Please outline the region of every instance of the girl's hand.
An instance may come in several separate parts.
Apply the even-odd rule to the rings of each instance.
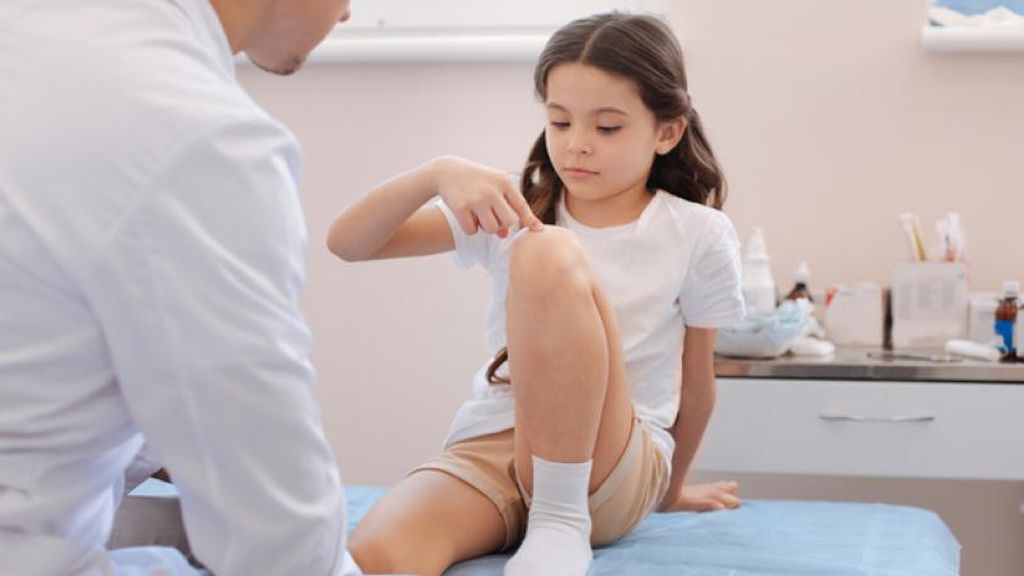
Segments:
[[[691,485],[684,485],[676,495],[668,494],[659,507],[659,511],[663,512],[680,511],[695,511],[699,512],[730,509],[735,509],[741,505],[741,501],[737,495],[738,485],[735,481],[721,481],[712,483]]]
[[[461,158],[449,156],[437,159],[431,163],[430,170],[437,193],[454,214],[464,232],[471,235],[482,229],[486,233],[495,234],[502,238],[507,237],[511,227],[517,224],[534,231],[543,230],[543,224],[533,213],[521,192],[509,179],[507,174]]]

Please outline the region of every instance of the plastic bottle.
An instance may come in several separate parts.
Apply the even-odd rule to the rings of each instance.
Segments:
[[[809,276],[810,274],[808,266],[806,262],[800,262],[794,275],[795,285],[786,297],[786,300],[797,300],[801,298],[807,299],[810,302],[814,302],[808,287]]]
[[[743,296],[749,313],[770,313],[774,311],[776,306],[776,290],[770,267],[770,259],[767,253],[762,228],[754,228],[748,241],[746,254],[743,263],[742,288]]]
[[[1020,284],[1016,281],[1005,281],[1003,287],[1003,297],[995,311],[995,332],[1001,338],[1000,345],[1004,352],[1003,361],[1016,361],[1018,344],[1015,340],[1015,332],[1018,313],[1020,306],[1019,296]]]

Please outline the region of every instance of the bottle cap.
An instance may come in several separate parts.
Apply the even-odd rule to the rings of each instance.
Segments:
[[[762,228],[757,227],[752,229],[752,231],[748,241],[746,254],[747,258],[767,258],[768,256]]]
[[[801,261],[798,266],[794,275],[794,279],[796,283],[800,283],[807,284],[809,280],[810,273],[809,268],[806,262]]]

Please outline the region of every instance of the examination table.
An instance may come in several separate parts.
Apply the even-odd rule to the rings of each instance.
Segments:
[[[747,500],[739,510],[721,512],[652,514],[630,535],[613,545],[596,550],[590,576],[954,576],[959,574],[960,545],[936,513],[919,508],[879,504],[803,501]],[[173,486],[151,479],[130,494],[118,518],[111,543],[112,547],[156,543],[137,540],[133,532],[149,531],[153,522],[164,522],[160,530],[165,534],[181,533]],[[349,510],[349,529],[353,529],[375,500],[386,492],[386,487],[350,486],[346,488]],[[507,556],[493,555],[460,563],[447,571],[446,576],[500,576]],[[178,538],[170,536],[172,545]]]

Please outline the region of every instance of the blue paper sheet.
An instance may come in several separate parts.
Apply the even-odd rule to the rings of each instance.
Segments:
[[[693,513],[652,514],[631,534],[610,547],[596,550],[590,576],[953,576],[959,574],[960,545],[935,512],[912,507],[857,503],[747,500],[739,510],[699,514]],[[353,528],[377,498],[387,490],[380,487],[350,486],[345,489],[349,502],[349,529]],[[446,571],[446,576],[500,576],[507,556],[495,555],[464,562]]]

